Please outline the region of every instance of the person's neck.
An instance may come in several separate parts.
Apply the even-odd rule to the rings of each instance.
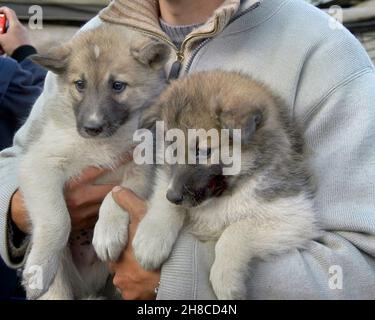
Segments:
[[[187,25],[204,23],[211,17],[215,10],[221,6],[224,0],[159,0],[160,13],[160,17],[168,24],[177,26],[180,25]]]

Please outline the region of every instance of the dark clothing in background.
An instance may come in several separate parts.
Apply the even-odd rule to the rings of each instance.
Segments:
[[[25,53],[32,53],[31,46],[23,46],[15,51],[12,57],[17,58],[18,61],[12,58],[0,57],[0,150],[12,145],[13,136],[24,122],[28,116],[32,106],[41,93],[43,88],[46,72],[44,69],[24,57]],[[34,48],[34,53],[36,52]]]
[[[15,133],[21,126],[27,118],[34,103],[41,93],[43,88],[46,71],[26,58],[37,51],[31,46],[23,46],[15,50],[11,58],[5,57],[0,57],[0,151],[12,145],[13,137]],[[22,297],[23,293],[20,289],[16,271],[7,268],[0,257],[0,299],[8,299],[12,297]]]

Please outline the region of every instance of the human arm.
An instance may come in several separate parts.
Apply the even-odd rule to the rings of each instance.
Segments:
[[[0,103],[1,125],[0,132],[1,134],[0,149],[7,147],[11,144],[13,135],[18,129],[29,115],[31,108],[42,91],[45,77],[46,71],[33,63],[28,58],[19,63],[13,59],[0,57],[0,71],[2,76],[0,82]]]
[[[46,82],[46,90],[38,99],[27,121],[17,133],[12,147],[4,150],[0,154],[0,178],[2,182],[0,186],[0,254],[6,264],[11,267],[15,268],[20,267],[23,263],[23,257],[26,251],[26,245],[23,245],[21,252],[15,252],[14,247],[10,240],[10,211],[11,199],[19,187],[18,178],[18,169],[19,161],[24,151],[26,150],[29,138],[32,134],[35,138],[40,134],[41,122],[41,118],[43,107],[45,101],[53,91],[54,85],[53,75],[48,76]]]

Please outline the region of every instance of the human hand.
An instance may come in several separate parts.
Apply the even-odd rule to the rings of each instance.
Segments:
[[[129,236],[128,245],[116,263],[110,263],[110,269],[115,273],[113,283],[119,290],[125,300],[154,300],[156,297],[155,288],[157,288],[160,281],[160,271],[146,271],[139,265],[134,255],[132,245],[132,241],[140,221],[141,221],[147,210],[146,202],[136,196],[132,191],[118,187],[113,189],[113,199],[130,215]]]
[[[80,177],[67,183],[64,192],[67,205],[71,219],[72,227],[72,232],[84,229],[90,229],[94,227],[98,217],[99,209],[103,200],[108,193],[113,189],[114,185],[110,184],[102,185],[95,185],[94,182],[108,170],[91,167],[84,171]],[[12,220],[20,230],[26,233],[30,233],[30,223],[28,217],[27,210],[25,206],[21,192],[17,189],[11,200],[11,204],[10,211]]]
[[[30,45],[31,43],[29,38],[27,29],[24,27],[18,19],[16,13],[11,9],[7,7],[0,7],[0,13],[5,14],[6,17],[9,23],[9,28],[5,34],[0,34],[0,55],[5,53],[10,56],[11,56],[16,49],[23,45]]]

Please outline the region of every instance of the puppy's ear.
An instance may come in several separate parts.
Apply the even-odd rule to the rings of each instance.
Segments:
[[[40,65],[46,69],[53,72],[57,74],[62,74],[66,70],[68,63],[69,58],[71,54],[71,49],[66,46],[55,47],[50,49],[46,54],[35,54],[29,57],[33,62]]]
[[[155,104],[144,110],[140,118],[138,128],[140,129],[144,129],[153,130],[155,126],[157,121],[161,121],[161,106],[159,103],[155,103]]]
[[[168,45],[155,41],[157,40],[147,39],[131,47],[130,51],[133,57],[146,66],[157,70],[162,69],[168,60],[171,50]]]
[[[237,108],[227,111],[220,111],[219,117],[221,124],[222,128],[227,129],[241,129],[241,142],[245,145],[249,143],[256,132],[262,125],[264,120],[264,114],[260,108],[252,109],[248,112],[244,111],[249,109],[247,108]]]

